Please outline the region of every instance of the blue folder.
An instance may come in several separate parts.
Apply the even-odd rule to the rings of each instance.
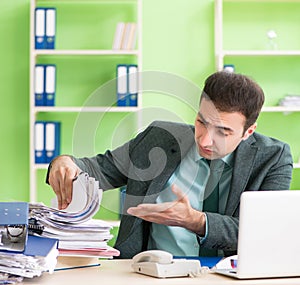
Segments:
[[[45,237],[42,237],[30,235],[28,237],[27,244],[26,248],[24,252],[24,255],[33,256],[42,256],[44,257],[48,255],[51,251],[52,250],[57,248],[58,246],[58,239],[49,238]]]
[[[138,72],[137,65],[133,64],[127,66],[128,85],[128,88],[129,106],[137,106],[138,90]]]
[[[45,48],[48,49],[53,49],[55,48],[55,44],[56,24],[56,8],[46,8],[46,17],[45,36]]]
[[[195,256],[174,256],[175,260],[177,258],[183,259],[181,258],[188,259],[193,259],[200,260],[201,266],[206,266],[210,268],[214,267],[214,266],[223,258],[218,256],[214,257],[205,257],[199,256],[201,257]]]
[[[35,9],[35,49],[44,49],[46,45],[45,27],[46,23],[46,12],[44,8],[40,8],[40,7]]]
[[[52,159],[53,159],[60,154],[60,122],[54,121],[47,121],[49,122],[45,122],[45,149],[46,163],[50,163]]]
[[[117,89],[117,106],[127,106],[129,105],[128,94],[128,82],[127,69],[127,65],[122,64],[118,64],[120,65],[117,65]]]

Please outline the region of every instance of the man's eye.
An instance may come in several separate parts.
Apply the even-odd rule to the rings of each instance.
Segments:
[[[226,132],[222,130],[219,130],[218,133],[223,136],[225,137],[229,136],[229,133]]]

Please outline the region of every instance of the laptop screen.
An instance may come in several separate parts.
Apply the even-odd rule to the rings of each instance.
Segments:
[[[248,191],[243,193],[241,197],[240,213],[238,247],[238,255],[237,274],[242,278],[300,276],[300,191],[285,190],[287,191]]]

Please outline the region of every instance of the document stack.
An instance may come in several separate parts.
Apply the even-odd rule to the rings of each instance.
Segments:
[[[300,95],[295,95],[289,94],[284,97],[284,98],[280,100],[279,104],[280,106],[291,107],[299,107],[300,105]]]
[[[24,202],[1,202],[0,205],[0,284],[11,284],[22,281],[23,277],[32,278],[38,276],[47,271],[51,273],[53,272],[57,262],[58,251],[57,249],[58,241],[59,240],[28,235],[28,230],[29,226],[28,221],[28,203]]]
[[[87,173],[81,172],[73,182],[72,203],[64,210],[57,210],[57,199],[52,208],[40,203],[30,203],[29,210],[31,221],[40,227],[40,232],[35,233],[44,237],[57,238],[59,241],[58,247],[59,251],[59,255],[70,256],[82,256],[91,257],[112,258],[119,255],[119,251],[109,246],[107,242],[114,237],[110,232],[113,226],[104,221],[100,220],[92,219],[99,209],[102,197],[102,189],[99,189],[99,182],[93,178],[89,177]]]

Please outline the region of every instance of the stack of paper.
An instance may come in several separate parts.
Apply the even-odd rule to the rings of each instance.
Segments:
[[[38,225],[44,227],[40,234],[42,236],[55,238],[59,239],[59,243],[58,247],[60,255],[89,256],[94,256],[110,258],[119,255],[119,251],[107,245],[107,242],[114,237],[109,233],[113,226],[108,223],[101,220],[91,219],[99,209],[102,197],[102,189],[99,189],[99,183],[94,178],[89,177],[87,173],[81,173],[73,182],[72,203],[64,210],[59,210],[55,207],[48,207],[41,203],[30,203],[29,207],[30,211],[30,218],[35,220]]]
[[[57,258],[58,254],[57,246],[58,240],[34,236],[29,235],[27,241],[25,251],[21,253],[17,253],[9,251],[0,251],[0,270],[1,274],[0,285],[2,280],[5,280],[5,284],[9,284],[14,281],[17,282],[21,281],[23,277],[32,278],[38,276],[47,271],[51,273],[53,272],[57,262]]]
[[[289,94],[287,95],[279,101],[279,105],[282,106],[289,107],[293,107],[300,106],[300,95],[295,95]]]

